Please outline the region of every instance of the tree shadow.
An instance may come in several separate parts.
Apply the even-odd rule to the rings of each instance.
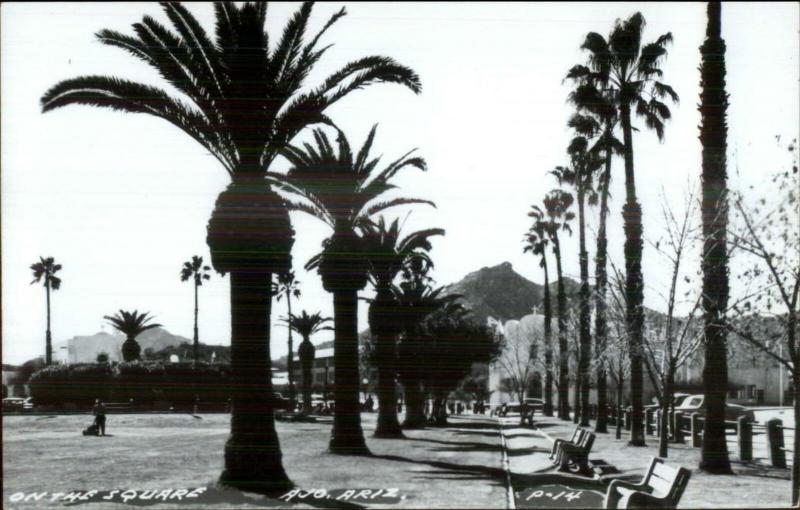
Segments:
[[[442,461],[422,460],[417,460],[395,455],[380,455],[372,454],[373,458],[392,461],[426,465],[436,468],[441,471],[465,474],[472,474],[481,479],[489,479],[497,481],[502,484],[506,475],[504,469],[480,465],[456,464]]]
[[[506,452],[509,457],[513,457],[527,455],[535,453],[543,453],[550,454],[551,450],[539,447],[532,447],[523,448],[515,449],[510,449]]]
[[[424,474],[412,477],[412,479],[422,480],[431,479],[438,479],[458,481],[486,481],[486,476],[479,474],[472,474],[457,470],[447,470],[434,469],[423,471]],[[497,486],[505,486],[504,482],[500,480],[492,480],[489,484]]]

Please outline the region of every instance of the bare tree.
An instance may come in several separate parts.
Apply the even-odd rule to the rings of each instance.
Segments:
[[[544,324],[540,316],[527,316],[518,321],[514,320],[508,321],[503,328],[505,340],[505,347],[496,361],[504,372],[505,378],[512,392],[517,395],[520,403],[523,407],[521,415],[521,421],[525,414],[524,404],[527,390],[540,356],[539,347],[544,341]]]
[[[630,345],[628,338],[626,319],[626,313],[627,309],[625,287],[625,277],[619,269],[611,262],[611,273],[608,286],[609,294],[607,313],[608,324],[613,332],[609,337],[601,356],[615,386],[616,422],[616,430],[615,437],[621,440],[622,424],[621,418],[622,410],[624,385],[630,373],[630,358],[629,351]]]
[[[666,233],[662,238],[654,242],[648,241],[658,253],[668,260],[671,270],[670,281],[667,294],[657,291],[667,304],[667,314],[645,314],[645,333],[643,338],[645,367],[649,378],[655,390],[661,411],[659,446],[659,457],[668,457],[668,415],[670,408],[674,406],[674,386],[677,370],[687,362],[696,351],[702,340],[702,328],[698,321],[702,303],[702,292],[695,284],[698,278],[691,278],[682,264],[693,241],[699,240],[700,228],[695,222],[697,207],[697,194],[691,189],[684,199],[685,206],[682,215],[678,218],[663,194],[662,211]],[[682,305],[688,306],[688,312],[683,316],[677,316],[677,309]]]
[[[748,205],[742,193],[733,196],[735,224],[731,230],[732,252],[742,259],[735,266],[741,269],[735,281],[743,286],[742,296],[729,306],[729,313],[733,316],[728,322],[728,329],[765,353],[791,374],[793,383],[794,417],[795,429],[800,422],[800,343],[797,332],[800,315],[800,227],[797,222],[800,217],[800,174],[798,170],[798,151],[796,138],[785,148],[792,156],[791,169],[786,169],[772,176],[769,194]],[[795,430],[794,439],[792,477],[792,506],[800,504],[800,434]]]

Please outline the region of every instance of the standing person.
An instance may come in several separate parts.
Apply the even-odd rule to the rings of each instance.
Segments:
[[[100,399],[96,399],[93,409],[93,413],[95,417],[95,424],[98,430],[98,434],[105,437],[106,413],[106,409],[104,405]]]

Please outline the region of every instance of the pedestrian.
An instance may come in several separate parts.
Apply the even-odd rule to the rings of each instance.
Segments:
[[[96,399],[93,409],[93,413],[95,417],[95,424],[98,430],[98,435],[105,436],[106,414],[106,409],[104,405],[100,399]]]

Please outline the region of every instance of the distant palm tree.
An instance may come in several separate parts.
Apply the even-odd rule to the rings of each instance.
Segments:
[[[671,33],[664,34],[653,42],[643,45],[641,39],[646,20],[638,11],[626,20],[617,20],[607,39],[595,32],[590,32],[581,47],[589,52],[589,66],[575,65],[566,77],[612,90],[611,97],[619,114],[624,140],[626,202],[623,211],[625,226],[626,292],[628,296],[626,318],[631,346],[629,351],[631,358],[630,377],[632,410],[633,414],[630,445],[644,446],[642,390],[643,279],[641,269],[643,246],[642,210],[636,195],[631,115],[635,106],[635,114],[644,118],[646,126],[656,132],[659,140],[663,139],[665,121],[671,117],[669,107],[659,99],[668,98],[677,103],[679,97],[670,86],[660,81],[663,72],[659,66],[667,53],[666,46],[673,41]]]
[[[319,312],[312,315],[311,316],[304,309],[300,315],[290,315],[282,320],[288,324],[289,328],[300,334],[303,339],[298,348],[298,353],[302,371],[303,410],[307,413],[311,411],[311,396],[312,380],[313,376],[312,371],[315,354],[315,348],[310,340],[311,336],[320,331],[329,330],[333,330],[332,327],[325,325],[325,323],[334,321],[329,317],[323,318]]]
[[[583,114],[574,114],[568,125],[581,135],[594,140],[594,144],[590,150],[593,154],[604,157],[604,169],[598,180],[597,188],[600,198],[600,205],[595,262],[595,344],[597,383],[597,417],[595,427],[596,432],[607,432],[607,394],[606,351],[608,330],[607,315],[607,287],[608,283],[607,262],[607,231],[608,205],[613,155],[624,155],[624,146],[616,137],[614,133],[618,123],[617,111],[608,94],[604,94],[593,85],[582,84],[570,95],[570,99]]]
[[[544,295],[543,299],[544,313],[545,375],[543,413],[547,416],[552,416],[553,412],[552,394],[553,390],[553,355],[552,332],[552,310],[547,259],[547,250],[549,243],[549,236],[550,224],[541,208],[534,205],[528,214],[533,220],[533,224],[526,235],[523,252],[529,252],[540,257],[540,265],[544,272]]]
[[[61,279],[54,274],[63,268],[61,264],[55,264],[53,257],[44,258],[40,256],[40,261],[35,263],[30,266],[34,278],[31,284],[37,283],[42,281],[46,291],[46,341],[45,362],[46,366],[52,364],[52,351],[51,320],[51,306],[50,293],[51,289],[54,291],[59,289],[61,284]]]
[[[288,271],[277,275],[277,281],[273,283],[272,292],[279,302],[285,295],[287,303],[287,309],[288,317],[292,317],[291,302],[292,296],[299,298],[301,294],[299,287],[300,282],[296,280],[294,271]],[[295,394],[293,356],[293,344],[292,333],[293,327],[288,327],[288,353],[287,364],[289,387],[289,396],[290,404],[293,410],[296,401]]]
[[[126,335],[126,339],[122,346],[122,350],[123,360],[127,362],[135,361],[140,359],[141,347],[135,339],[138,335],[147,330],[156,328],[161,326],[161,324],[147,324],[153,318],[148,316],[149,312],[139,314],[138,311],[129,312],[121,310],[113,316],[103,316],[114,328]]]
[[[202,284],[203,280],[210,280],[210,275],[207,273],[212,269],[208,266],[203,264],[203,258],[199,256],[192,256],[191,261],[184,262],[181,272],[181,281],[187,281],[191,278],[194,284],[194,316],[193,359],[196,363],[199,358],[198,311],[198,289]]]
[[[561,245],[558,231],[564,231],[571,235],[572,231],[570,223],[575,217],[574,213],[569,210],[574,202],[573,195],[562,190],[555,189],[549,192],[544,199],[544,206],[549,222],[549,227],[547,233],[552,244],[552,250],[556,260],[558,282],[557,287],[557,309],[559,332],[559,373],[558,390],[559,398],[558,417],[564,420],[569,420],[569,400],[568,396],[569,384],[569,348],[567,336],[568,332],[566,301],[566,294],[563,281]]]
[[[292,487],[283,467],[278,437],[275,430],[272,399],[271,364],[269,348],[272,274],[290,270],[294,235],[286,204],[264,179],[280,150],[308,125],[331,122],[324,111],[350,93],[376,83],[397,83],[419,93],[421,84],[415,72],[384,56],[368,56],[346,64],[313,88],[305,80],[330,46],[316,47],[323,34],[346,13],[344,8],[334,14],[307,44],[306,33],[314,4],[306,1],[291,18],[272,49],[265,28],[267,3],[215,2],[216,41],[212,41],[195,17],[179,2],[164,2],[162,6],[177,34],[147,16],[133,26],[136,38],[106,29],[96,34],[102,43],[121,48],[155,68],[166,81],[188,99],[188,103],[162,89],[114,77],[88,76],[62,81],[46,92],[41,102],[45,112],[70,104],[85,104],[135,113],[145,113],[164,119],[188,134],[220,162],[233,181],[218,197],[207,230],[213,268],[222,273],[231,273],[231,365],[234,392],[230,436],[225,447],[225,467],[220,479],[223,484],[262,493]]]
[[[700,139],[702,146],[702,208],[704,247],[702,260],[705,351],[705,362],[703,376],[706,410],[700,468],[711,473],[726,474],[732,473],[728,454],[725,419],[726,394],[728,385],[726,344],[727,334],[726,314],[729,292],[727,239],[727,174],[726,165],[728,96],[725,90],[725,43],[721,36],[721,2],[709,2],[707,9],[708,22],[705,41],[700,48],[702,59],[700,70],[702,88],[699,109],[701,113]],[[792,501],[796,505],[800,499],[797,484],[798,467],[794,466],[795,480]]]
[[[588,262],[588,253],[586,247],[586,219],[585,208],[587,204],[591,205],[596,204],[598,198],[594,186],[595,174],[603,161],[590,152],[588,140],[580,135],[573,138],[567,150],[572,163],[571,167],[558,166],[552,173],[560,184],[569,184],[574,188],[578,206],[580,283],[579,302],[579,335],[578,372],[576,376],[576,388],[580,386],[580,426],[589,426],[589,397],[590,381],[591,335],[590,325],[591,313]]]
[[[376,429],[374,435],[378,437],[403,437],[398,419],[397,412],[396,378],[397,374],[396,344],[402,325],[398,317],[398,303],[392,288],[393,282],[401,271],[416,259],[421,259],[432,267],[432,263],[426,252],[431,249],[429,238],[436,235],[444,235],[444,230],[436,228],[413,232],[401,238],[399,221],[396,219],[388,226],[381,215],[377,223],[367,223],[362,227],[365,252],[369,266],[369,275],[377,293],[371,301],[369,312],[370,331],[375,341],[374,361],[378,374],[377,392],[379,408]]]
[[[426,170],[425,161],[419,157],[411,157],[409,152],[380,171],[375,171],[380,158],[371,158],[370,153],[377,126],[374,126],[360,150],[355,154],[344,134],[339,130],[336,150],[322,129],[314,130],[315,146],[307,142],[303,149],[289,146],[282,152],[291,164],[288,176],[294,191],[305,198],[305,202],[295,204],[299,210],[306,212],[323,221],[333,230],[332,236],[324,241],[322,252],[308,262],[306,269],[317,268],[322,278],[323,287],[334,296],[335,337],[334,344],[334,368],[336,403],[333,430],[329,448],[332,453],[359,454],[368,452],[361,427],[359,399],[358,342],[357,319],[358,307],[357,294],[367,283],[369,267],[359,231],[373,215],[394,206],[422,203],[433,205],[430,201],[407,198],[382,198],[386,192],[396,187],[388,182],[405,166]]]

